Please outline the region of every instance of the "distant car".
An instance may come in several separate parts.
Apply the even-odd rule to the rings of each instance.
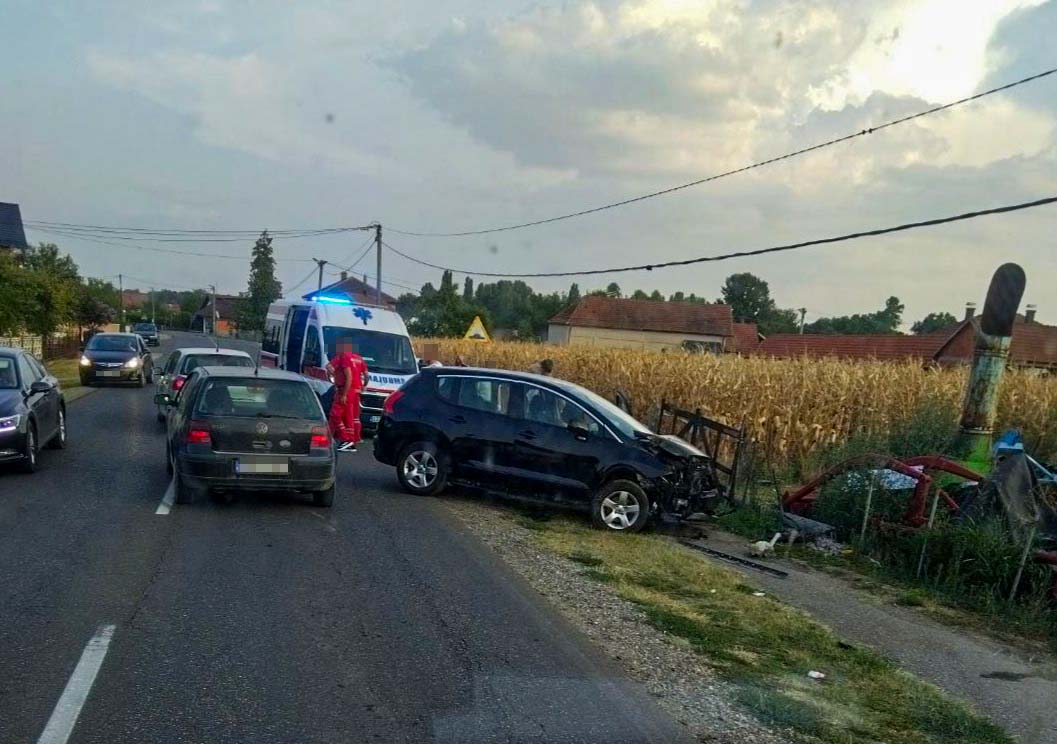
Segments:
[[[400,484],[411,494],[436,495],[449,483],[470,485],[537,499],[554,500],[589,506],[593,523],[603,529],[634,532],[642,529],[659,512],[678,517],[713,511],[722,493],[712,459],[678,437],[656,435],[620,408],[585,388],[549,377],[500,370],[428,367],[387,398],[375,443],[375,458],[395,467]]]
[[[105,382],[134,382],[140,387],[153,382],[154,372],[152,355],[141,337],[133,333],[98,333],[89,340],[82,353],[79,366],[81,384],[85,386]]]
[[[165,393],[174,399],[192,371],[200,366],[232,366],[244,368],[254,368],[254,359],[247,353],[240,350],[212,347],[179,348],[170,353],[156,378],[156,393]],[[157,405],[157,419],[164,422],[168,410],[166,406]]]
[[[65,448],[67,436],[65,402],[59,383],[34,357],[20,349],[0,347],[0,463],[14,463],[25,472],[34,472],[37,467],[37,455],[42,444],[57,449]]]
[[[193,371],[173,401],[164,392],[155,396],[157,404],[173,406],[167,421],[166,450],[168,471],[174,475],[175,502],[192,503],[198,496],[210,491],[216,494],[249,491],[283,491],[311,493],[314,505],[328,508],[333,503],[335,488],[335,452],[325,417],[316,394],[301,376],[267,368],[256,371],[235,367],[201,367]]]
[[[136,323],[133,327],[133,332],[140,336],[150,346],[158,346],[160,342],[159,334],[157,326],[153,323],[141,322],[143,323]]]

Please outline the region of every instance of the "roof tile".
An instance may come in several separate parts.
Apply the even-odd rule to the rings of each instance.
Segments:
[[[731,309],[729,305],[613,298],[597,295],[582,298],[578,303],[562,310],[550,319],[550,323],[563,325],[628,330],[665,332],[730,337],[734,335]]]

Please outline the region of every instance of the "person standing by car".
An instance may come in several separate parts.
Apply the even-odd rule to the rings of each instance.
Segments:
[[[360,418],[360,395],[368,380],[368,369],[366,363],[360,355],[355,352],[355,347],[346,341],[339,341],[336,348],[337,353],[327,366],[327,371],[334,383],[336,391],[329,413],[328,422],[335,440],[339,442],[338,451],[356,451],[356,446],[361,439],[362,429]]]

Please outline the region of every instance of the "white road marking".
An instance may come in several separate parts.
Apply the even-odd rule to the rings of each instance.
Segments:
[[[155,513],[157,515],[167,515],[169,514],[174,503],[175,493],[175,479],[171,480],[167,489]]]
[[[107,653],[109,645],[116,628],[116,625],[104,625],[99,627],[87,644],[43,732],[36,744],[65,744],[71,735],[82,708],[88,696]]]

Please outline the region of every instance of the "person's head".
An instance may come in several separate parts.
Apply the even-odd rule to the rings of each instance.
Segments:
[[[554,368],[554,364],[553,360],[548,358],[541,360],[539,365],[542,374],[547,375],[552,375]]]
[[[337,343],[337,351],[339,354],[350,353],[355,353],[355,348],[354,344],[350,341],[346,339],[340,339]]]

